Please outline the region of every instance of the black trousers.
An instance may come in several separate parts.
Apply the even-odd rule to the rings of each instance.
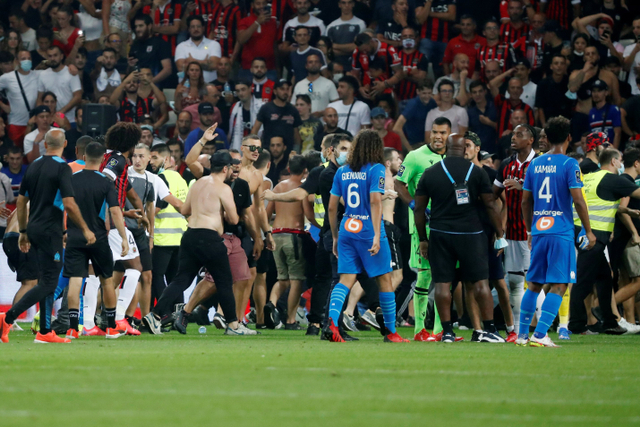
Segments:
[[[21,298],[11,309],[7,311],[6,323],[12,323],[24,312],[30,307],[37,303],[40,303],[40,332],[45,334],[51,331],[51,313],[53,305],[53,296],[58,283],[58,279],[62,268],[62,260],[63,252],[62,235],[58,236],[47,233],[41,233],[27,232],[32,248],[36,254],[37,264],[32,266],[39,271],[38,280],[38,284]]]
[[[616,326],[617,322],[611,308],[611,301],[613,286],[613,281],[610,268],[604,253],[606,245],[598,240],[595,245],[591,250],[585,251],[580,250],[577,259],[577,280],[572,288],[570,297],[570,316],[569,329],[574,333],[583,333],[587,328],[587,313],[584,304],[584,300],[592,291],[595,284],[600,307],[602,311],[604,318],[603,326],[605,329]]]
[[[320,235],[315,254],[315,277],[313,283],[313,290],[311,295],[310,312],[308,318],[309,323],[322,323],[323,318],[328,297],[331,289],[332,277],[332,272],[329,266],[331,265],[330,254],[325,248],[323,240],[323,235]]]
[[[152,253],[152,294],[151,301],[156,300],[160,298],[167,284],[171,282],[175,276],[178,269],[179,252],[180,246],[154,246]],[[183,297],[181,294],[176,302],[176,303],[183,302]]]
[[[172,281],[164,290],[153,311],[160,316],[170,313],[172,305],[177,298],[190,286],[200,269],[204,266],[211,273],[216,285],[218,298],[224,315],[227,322],[232,322],[237,320],[235,312],[235,300],[232,289],[233,281],[226,248],[223,240],[217,232],[209,229],[193,229],[189,228],[182,237],[179,253],[179,265],[177,273]]]

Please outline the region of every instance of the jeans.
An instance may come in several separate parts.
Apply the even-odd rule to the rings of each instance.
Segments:
[[[432,65],[434,74],[436,79],[444,74],[443,73],[442,62],[447,44],[443,42],[439,42],[430,40],[425,38],[420,41],[419,51],[424,54]]]

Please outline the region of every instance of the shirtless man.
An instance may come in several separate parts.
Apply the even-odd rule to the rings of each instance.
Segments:
[[[295,321],[301,293],[301,285],[305,278],[305,262],[303,250],[304,241],[305,208],[308,204],[302,201],[294,203],[276,202],[270,202],[267,207],[267,215],[270,219],[275,210],[276,215],[273,225],[273,233],[277,248],[274,253],[278,274],[278,282],[271,291],[270,302],[275,305],[283,291],[290,287],[288,302],[287,322],[284,328],[288,330],[301,330],[300,325]],[[290,178],[278,184],[274,189],[274,193],[283,193],[301,186],[303,177],[306,170],[306,163],[303,156],[295,155],[289,159]]]
[[[382,216],[385,229],[390,245],[392,268],[391,279],[394,292],[403,280],[402,262],[400,244],[400,230],[394,223],[395,200],[398,196],[394,188],[395,177],[402,163],[402,161],[397,150],[390,147],[385,147],[384,152],[384,163],[386,171],[385,182],[385,193],[382,199]]]
[[[232,334],[241,333],[244,326],[237,321],[235,313],[235,302],[232,289],[233,282],[226,247],[221,236],[223,232],[223,216],[228,224],[237,224],[239,220],[231,188],[224,182],[231,174],[232,159],[228,152],[213,154],[211,161],[211,175],[200,179],[193,185],[181,210],[182,215],[189,217],[187,230],[181,239],[179,269],[171,284],[165,289],[154,310],[144,317],[143,321],[153,334],[161,334],[161,321],[162,315],[170,314],[173,301],[190,286],[202,266],[206,267],[211,273],[216,283],[220,304],[227,320],[227,333]],[[204,145],[215,138],[215,125],[206,131],[197,145]]]

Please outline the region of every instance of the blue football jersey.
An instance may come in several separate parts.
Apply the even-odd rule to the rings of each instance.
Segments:
[[[367,164],[360,171],[354,172],[347,164],[338,169],[334,178],[331,194],[344,199],[345,211],[340,228],[340,235],[357,239],[372,240],[374,236],[371,214],[370,193],[375,192],[384,194],[385,184],[385,167],[381,164]],[[387,236],[381,223],[381,237]]]
[[[574,229],[572,207],[573,201],[570,190],[584,187],[578,161],[565,155],[552,154],[543,154],[531,162],[526,173],[523,189],[531,193],[533,197],[533,210],[532,235],[554,235],[566,239],[573,240],[574,234]]]

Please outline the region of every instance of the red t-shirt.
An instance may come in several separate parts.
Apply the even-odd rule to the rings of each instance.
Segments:
[[[80,28],[75,28],[72,32],[67,40],[67,43],[65,44],[58,40],[53,40],[53,45],[60,47],[63,51],[65,57],[69,55],[73,48],[76,40],[79,36]],[[53,31],[60,31],[57,28]]]
[[[450,40],[446,47],[443,59],[443,63],[451,64],[457,54],[462,53],[467,55],[469,59],[469,66],[468,70],[471,75],[475,69],[476,58],[479,50],[486,45],[486,38],[477,35],[469,41],[467,41],[460,35]]]
[[[400,138],[398,134],[392,131],[388,131],[386,136],[383,139],[384,146],[387,147],[393,148],[399,151],[400,152],[402,152],[402,143]]]
[[[273,19],[259,26],[254,32],[251,37],[242,47],[241,65],[243,69],[250,69],[252,60],[257,57],[263,57],[266,61],[268,71],[276,69],[275,54],[275,42],[277,39],[278,31],[277,22]],[[248,29],[257,19],[253,14],[241,19],[238,25],[238,32]]]

